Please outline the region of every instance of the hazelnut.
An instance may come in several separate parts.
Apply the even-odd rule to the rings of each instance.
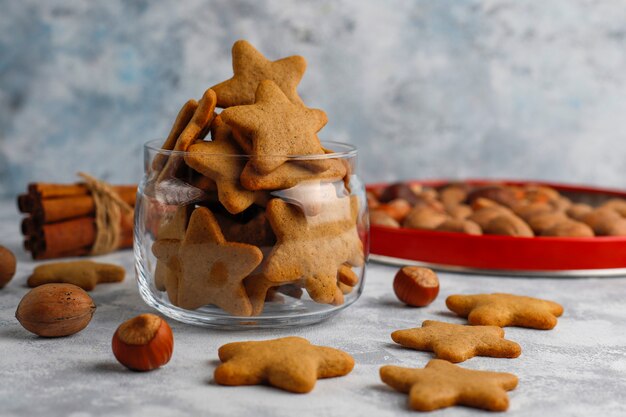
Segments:
[[[33,289],[24,296],[18,306],[16,313],[16,318],[25,329],[37,335],[47,337],[54,337],[67,336],[79,332],[88,325],[96,309],[94,302],[84,290],[74,284],[45,284]]]
[[[112,350],[117,360],[123,365],[132,370],[139,371],[149,371],[164,365],[170,360],[173,352],[173,335],[171,329],[165,320],[154,314],[142,314],[121,324],[117,329],[112,340]]]
[[[428,306],[437,296],[439,292],[439,281],[437,276],[431,269],[414,266],[405,266],[396,273],[393,284],[394,291],[399,300],[411,306],[418,307]]]
[[[15,273],[16,269],[16,259],[13,253],[5,247],[0,245],[0,288],[3,288],[13,277]]]

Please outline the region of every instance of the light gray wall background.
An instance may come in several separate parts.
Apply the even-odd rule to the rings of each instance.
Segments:
[[[488,1],[436,0],[406,1],[158,1],[77,1],[0,0],[0,195],[11,195],[23,189],[28,181],[73,181],[75,172],[83,170],[115,182],[137,181],[141,174],[142,142],[165,136],[180,105],[190,97],[199,97],[206,87],[231,76],[230,49],[235,39],[248,39],[272,60],[295,53],[305,56],[310,64],[299,89],[308,106],[322,108],[329,114],[329,123],[320,136],[356,144],[360,149],[361,172],[368,182],[408,178],[482,176],[545,179],[626,187],[626,2],[619,0]]]

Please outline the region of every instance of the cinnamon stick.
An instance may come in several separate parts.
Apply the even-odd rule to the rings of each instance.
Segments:
[[[33,211],[33,215],[39,223],[50,223],[62,220],[92,215],[95,213],[95,203],[93,199],[90,195],[81,195],[59,198],[54,198],[42,199]],[[124,192],[118,195],[130,206],[135,206],[135,193]]]
[[[32,212],[34,205],[34,199],[33,195],[29,194],[19,194],[17,200],[18,210],[23,213],[28,213]]]
[[[53,198],[84,195],[89,194],[89,190],[85,185],[80,183],[74,184],[33,183],[32,183],[28,185],[29,194],[35,195],[41,198]],[[137,185],[118,185],[112,187],[120,196],[126,202],[129,194],[135,196],[137,189]]]
[[[96,233],[95,217],[86,216],[70,220],[43,225],[38,233],[32,234],[25,246],[31,252],[34,259],[47,259],[56,257],[73,256],[88,254],[95,241]],[[132,222],[128,219],[122,218],[121,224],[119,249],[132,246],[133,238]]]

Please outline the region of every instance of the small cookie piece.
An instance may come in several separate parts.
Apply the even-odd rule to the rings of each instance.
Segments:
[[[93,290],[98,283],[103,283],[122,282],[125,276],[125,269],[120,266],[104,263],[98,263],[91,261],[71,261],[69,262],[59,262],[43,264],[36,267],[27,282],[29,287],[35,287],[46,284],[53,283],[63,283],[76,285],[84,290],[89,291]]]
[[[443,360],[434,359],[429,361],[425,368],[419,369],[394,366],[388,365],[380,368],[380,376],[382,381],[398,391],[409,394],[409,404],[412,409],[419,411],[431,411],[456,405],[460,405],[493,411],[504,411],[508,409],[509,401],[506,391],[514,390],[518,383],[518,379],[515,375],[507,373],[471,370],[463,368]]]
[[[230,129],[227,125],[223,125],[217,129],[212,141],[200,141],[190,146],[184,158],[187,165],[214,181],[217,186],[219,200],[228,211],[233,214],[239,213],[251,206],[255,201],[265,198],[264,194],[248,190],[241,186],[239,179],[244,166],[245,160],[236,156],[242,154],[242,149],[230,138]]]
[[[332,303],[337,292],[337,273],[344,263],[354,266],[361,266],[364,262],[363,246],[357,231],[358,201],[356,196],[337,198],[335,207],[327,209],[314,217],[306,217],[299,208],[280,199],[272,199],[267,205],[267,215],[278,242],[267,257],[263,272],[267,279],[278,283],[291,282],[300,278],[304,279],[306,290],[314,301],[321,303]]]
[[[242,283],[243,279],[261,263],[263,255],[257,247],[240,243],[227,242],[224,238],[217,222],[209,209],[201,206],[193,211],[183,240],[180,244],[178,255],[181,273],[178,282],[178,295],[175,304],[184,309],[195,309],[208,304],[214,304],[230,314],[241,316],[249,316],[253,310]],[[165,257],[169,248],[160,241],[153,243],[153,251],[157,257]]]
[[[437,358],[455,363],[462,362],[475,356],[483,356],[501,358],[517,358],[521,353],[521,347],[517,343],[504,339],[504,331],[501,327],[493,326],[472,326],[447,323],[437,321],[427,320],[422,323],[422,327],[395,331],[391,334],[391,338],[400,345],[417,350],[434,352]]]
[[[286,337],[263,341],[253,341],[229,343],[219,348],[218,354],[220,359],[223,363],[215,369],[214,378],[218,384],[231,386],[268,384],[284,390],[296,393],[307,393],[313,390],[318,378],[326,378],[344,376],[351,372],[354,366],[354,359],[348,354],[340,350],[328,347],[314,345],[304,338],[298,337]]]
[[[276,83],[293,104],[303,104],[297,93],[297,87],[306,69],[306,60],[300,56],[291,56],[275,61],[270,61],[266,58],[248,42],[244,40],[239,40],[232,46],[232,55],[233,77],[212,87],[217,94],[217,105],[222,108],[250,104],[254,103],[256,89],[262,80],[271,80]]]
[[[466,317],[471,325],[484,325],[504,327],[509,326],[515,326],[546,330],[554,328],[557,323],[557,318],[563,314],[563,307],[558,303],[531,297],[500,293],[493,294],[463,295],[451,295],[446,300],[446,304],[449,309],[461,317]]]
[[[268,174],[283,164],[289,156],[302,155],[323,155],[324,151],[316,134],[327,122],[327,116],[322,110],[312,109],[291,102],[274,82],[269,80],[265,80],[260,83],[256,92],[254,104],[227,108],[219,115],[224,122],[240,132],[252,141],[252,157],[250,162],[261,175]]]

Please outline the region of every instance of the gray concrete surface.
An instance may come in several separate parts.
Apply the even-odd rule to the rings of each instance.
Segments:
[[[105,256],[100,260],[123,264],[129,275],[124,283],[103,285],[91,292],[98,308],[91,324],[83,331],[69,338],[41,339],[22,329],[14,317],[15,307],[26,292],[25,280],[35,265],[20,248],[19,219],[12,201],[0,202],[0,243],[16,251],[19,261],[18,272],[13,281],[0,292],[0,416],[181,416],[222,415],[329,416],[370,415],[384,416],[417,415],[407,409],[407,396],[394,391],[382,384],[378,376],[379,366],[387,364],[423,367],[432,354],[405,349],[393,344],[389,336],[392,330],[418,326],[425,318],[460,323],[464,322],[446,310],[444,300],[449,294],[500,291],[539,296],[564,304],[565,313],[553,331],[506,328],[507,337],[520,343],[524,353],[517,359],[474,358],[462,364],[468,368],[512,372],[520,377],[519,387],[510,394],[509,416],[626,416],[626,278],[542,279],[493,277],[440,274],[441,294],[431,306],[421,309],[408,308],[397,302],[390,285],[396,268],[373,264],[369,266],[364,294],[358,302],[334,318],[317,325],[296,329],[253,331],[218,331],[193,327],[170,321],[175,335],[175,349],[171,362],[160,370],[149,373],[129,372],[115,361],[110,348],[111,336],[119,323],[139,313],[151,311],[139,297],[133,274],[131,250]],[[297,334],[314,342],[343,349],[352,354],[356,361],[355,369],[346,377],[319,381],[313,392],[306,395],[292,394],[268,387],[221,387],[212,381],[219,346],[232,341],[264,339]],[[479,411],[458,407],[433,413],[432,416],[462,416],[485,415]]]

